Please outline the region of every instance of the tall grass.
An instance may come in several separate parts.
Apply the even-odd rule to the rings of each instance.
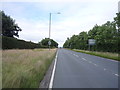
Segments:
[[[50,64],[54,58],[56,50],[57,49],[53,49],[49,51],[48,49],[35,49],[33,50],[5,50],[3,51],[2,66],[2,75],[3,73],[2,82],[3,82],[2,85],[3,88],[38,88],[39,86],[40,81],[42,80]]]
[[[113,53],[107,52],[103,52],[91,51],[81,50],[73,49],[73,51],[80,52],[88,54],[102,57],[115,60],[120,61],[120,58],[118,57],[118,53]]]

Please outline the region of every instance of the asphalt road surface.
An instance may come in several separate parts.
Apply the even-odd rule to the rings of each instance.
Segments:
[[[56,65],[55,76],[54,74],[53,88],[118,88],[118,76],[119,78],[118,71],[118,61],[116,61],[99,57],[82,53],[76,52],[69,50],[63,49],[59,49],[58,52],[58,56]]]

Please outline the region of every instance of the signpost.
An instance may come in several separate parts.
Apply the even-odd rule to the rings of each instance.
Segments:
[[[89,40],[89,45],[95,45],[95,41],[97,40],[93,39],[89,39],[88,42]]]
[[[49,46],[49,51],[50,49],[51,42],[50,39],[51,27],[51,18],[52,14],[60,14],[60,12],[56,13],[49,13],[49,40],[48,44]]]
[[[94,39],[89,39],[88,41],[89,47],[89,51],[90,49],[90,45],[95,45],[96,40]]]
[[[48,41],[49,49],[50,50],[51,41]]]

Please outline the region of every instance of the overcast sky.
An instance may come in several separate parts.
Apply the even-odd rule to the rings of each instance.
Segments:
[[[113,21],[113,19],[118,11],[118,1],[120,0],[62,0],[58,1],[54,0],[36,0],[33,2],[32,2],[29,0],[5,0],[0,1],[0,3],[2,4],[2,8],[0,4],[1,11],[2,9],[6,14],[11,16],[15,20],[18,25],[18,26],[22,28],[22,30],[23,31],[19,32],[20,39],[23,39],[27,41],[32,41],[36,43],[40,41],[46,37],[47,38],[48,38],[49,32],[49,13],[55,13],[53,14],[52,15],[51,36],[51,38],[58,42],[61,47],[67,38],[68,37],[70,37],[75,34],[78,34],[83,31],[88,31],[96,24],[101,25],[107,22],[108,21]],[[62,13],[60,14],[54,14],[58,12]]]

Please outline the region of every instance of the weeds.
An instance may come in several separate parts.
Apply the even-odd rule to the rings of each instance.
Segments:
[[[4,88],[38,88],[39,86],[40,81],[42,80],[50,64],[54,58],[56,50],[57,49],[51,49],[50,51],[47,49],[42,49],[36,50],[38,49],[32,50],[21,50],[17,49],[19,50],[4,50],[2,54],[3,54],[2,63],[2,75],[3,73],[2,82],[3,85],[1,86]]]

